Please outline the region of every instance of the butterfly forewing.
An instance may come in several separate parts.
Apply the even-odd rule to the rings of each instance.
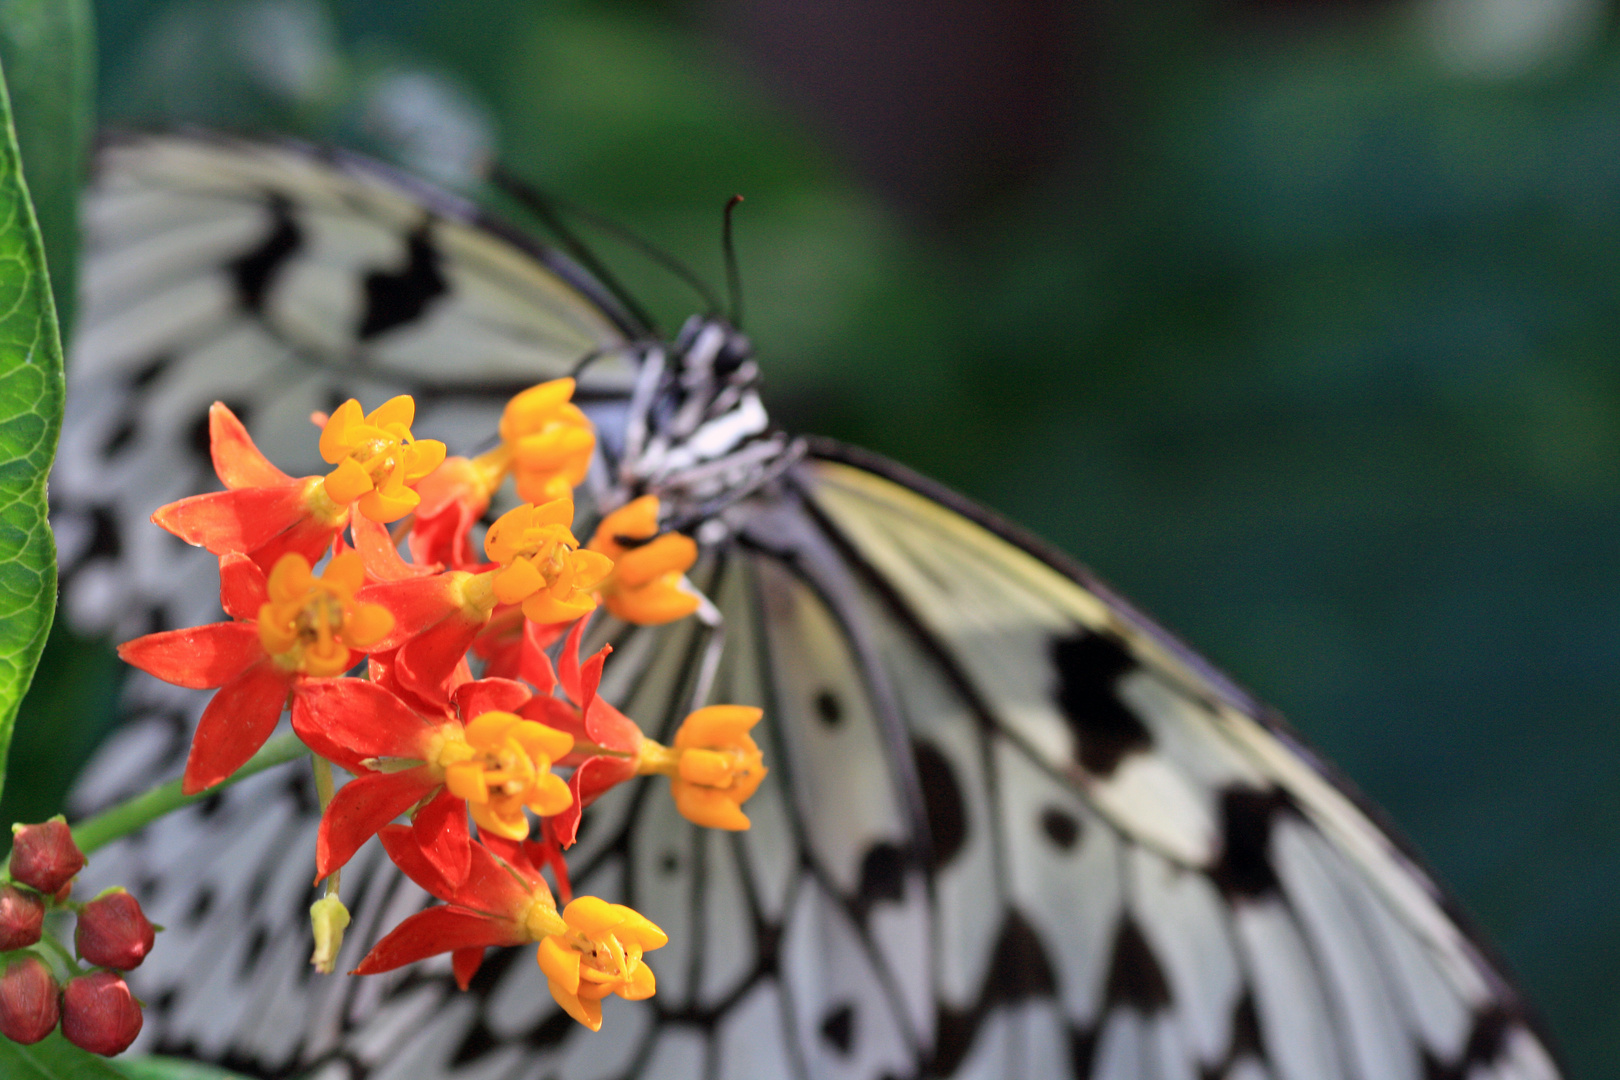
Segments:
[[[581,402],[620,400],[628,393],[634,368],[627,346],[638,331],[587,277],[554,252],[494,229],[471,206],[352,157],[214,136],[129,135],[106,140],[85,205],[86,252],[81,315],[69,370],[69,405],[60,460],[52,480],[67,610],[77,628],[129,636],[149,629],[152,611],[168,626],[209,620],[212,560],[144,524],[161,503],[217,487],[207,459],[207,407],[218,399],[234,406],[270,458],[295,476],[321,470],[309,417],[354,396],[373,406],[397,393],[415,393],[419,402],[418,428],[442,433],[453,454],[475,452],[490,437],[505,396],[534,383],[578,372]]]

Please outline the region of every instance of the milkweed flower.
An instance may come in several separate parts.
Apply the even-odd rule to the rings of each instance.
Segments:
[[[308,561],[295,552],[283,555],[267,578],[246,555],[226,555],[221,560],[221,602],[232,621],[146,635],[118,646],[120,658],[161,680],[193,689],[218,689],[199,720],[182,779],[182,790],[189,795],[221,782],[243,765],[268,740],[288,701],[307,678],[338,674],[358,664],[365,650],[376,646],[394,628],[395,616],[387,607],[358,597],[365,574],[358,554],[345,552],[335,556],[319,576],[312,573]]]
[[[520,604],[527,620],[542,624],[571,622],[593,611],[597,603],[590,594],[613,571],[612,559],[596,551],[582,550],[570,528],[574,514],[573,499],[562,497],[539,505],[525,504],[502,515],[490,527],[485,538],[485,554],[501,568],[494,572],[493,589],[500,604]]]
[[[581,665],[578,655],[584,628],[583,620],[572,629],[560,655],[559,682],[576,709],[569,709],[554,698],[536,697],[524,708],[534,715],[544,710],[550,723],[575,735],[576,751],[564,763],[576,765],[569,781],[574,803],[550,821],[551,832],[564,849],[575,843],[582,810],[612,787],[638,776],[668,775],[678,812],[697,825],[734,831],[747,830],[751,824],[741,808],[767,775],[762,753],[748,732],[764,717],[762,709],[733,705],[708,706],[689,715],[678,730],[672,748],[646,737],[637,725],[597,693],[610,646],[605,646]]]
[[[678,729],[672,749],[649,743],[640,750],[637,770],[642,774],[662,774],[671,776],[671,792],[678,811],[688,820],[702,826],[734,831],[747,830],[751,823],[740,807],[757,789],[767,773],[761,751],[748,732],[763,718],[762,709],[733,705],[713,705],[692,712]]]
[[[323,460],[336,467],[322,481],[327,496],[337,505],[355,504],[362,515],[383,524],[401,519],[415,509],[421,499],[412,487],[433,472],[445,458],[445,444],[436,440],[415,440],[411,431],[415,410],[415,400],[407,395],[396,396],[369,413],[364,413],[358,401],[351,398],[338,407],[324,425],[319,445]]]
[[[438,953],[452,952],[452,969],[461,988],[466,989],[488,947],[537,943],[537,959],[554,998],[570,1016],[595,1031],[601,1029],[601,1001],[611,993],[632,1001],[652,997],[657,985],[644,955],[668,943],[663,931],[633,909],[591,897],[576,897],[561,912],[529,853],[532,846],[490,837],[472,846],[469,872],[459,885],[446,881],[417,845],[412,832],[401,826],[389,826],[379,833],[386,851],[405,874],[445,904],[412,915],[377,943],[353,973],[363,975],[384,972]]]
[[[349,860],[360,845],[401,814],[415,807],[412,824],[417,845],[445,879],[457,884],[467,873],[469,835],[465,818],[469,812],[483,834],[519,841],[530,835],[526,809],[543,816],[559,813],[573,801],[567,784],[550,769],[573,748],[571,735],[516,714],[532,696],[521,684],[498,678],[465,683],[452,694],[452,707],[439,714],[423,714],[377,683],[343,678],[310,684],[301,696],[293,716],[294,731],[316,752],[358,775],[337,792],[322,817],[317,838],[317,878],[324,878]]]
[[[692,614],[701,605],[697,593],[681,588],[684,573],[697,561],[697,546],[691,538],[676,532],[658,533],[659,499],[647,494],[607,514],[599,524],[588,547],[613,560],[613,572],[597,586],[604,605],[614,616],[639,625],[661,625]]]
[[[350,506],[328,497],[322,477],[293,478],[282,472],[260,452],[237,417],[223,403],[217,402],[209,409],[210,451],[216,473],[227,490],[188,497],[159,508],[152,516],[153,522],[193,546],[200,546],[217,555],[248,555],[266,572],[287,553],[297,553],[310,563],[318,562],[350,519]]]
[[[588,418],[571,400],[576,387],[573,378],[561,378],[536,385],[513,397],[504,409],[499,428],[503,448],[508,452],[519,498],[537,504],[569,496],[586,477],[595,448],[595,432]]]

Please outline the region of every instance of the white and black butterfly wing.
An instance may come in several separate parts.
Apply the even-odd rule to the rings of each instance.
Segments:
[[[844,452],[801,469],[802,498],[855,587],[835,590],[806,572],[797,590],[776,585],[766,609],[795,594],[800,612],[767,627],[778,654],[817,604],[866,647],[867,706],[906,739],[928,825],[922,858],[932,902],[933,1069],[949,1075],[988,1054],[987,1075],[1343,1077],[1347,1080],[1441,1076],[1553,1077],[1558,1072],[1518,999],[1423,870],[1273,717],[1189,652],[1081,573],[1060,568],[947,504],[950,496],[913,477],[904,484],[848,462],[864,457]],[[852,709],[805,663],[809,700],[774,699],[787,730],[842,724]]]
[[[635,370],[624,346],[640,332],[604,291],[559,254],[498,228],[469,205],[350,155],[208,135],[127,135],[105,140],[83,214],[87,243],[62,445],[52,484],[67,613],[77,628],[129,636],[152,628],[144,619],[156,607],[170,626],[206,620],[212,559],[143,524],[153,509],[166,501],[217,487],[207,457],[207,406],[217,399],[234,404],[267,454],[295,475],[318,470],[308,416],[353,396],[376,402],[403,391],[419,394],[421,427],[451,432],[452,453],[459,431],[493,432],[493,420],[510,392],[573,372],[585,357],[598,357],[580,375],[581,404],[624,399]]]
[[[577,889],[633,904],[669,932],[652,1001],[607,1004],[607,1035],[591,1035],[555,1008],[529,951],[492,954],[467,995],[455,991],[441,962],[363,980],[311,974],[306,909],[316,807],[306,778],[286,769],[245,782],[98,854],[85,885],[128,884],[169,931],[134,980],[149,1004],[144,1049],[199,1056],[256,1075],[354,1079],[1031,1077],[1528,1078],[1558,1075],[1522,1006],[1413,860],[1259,706],[1091,581],[1032,554],[926,485],[829,449],[719,513],[693,575],[724,617],[650,632],[603,622],[591,636],[617,645],[602,690],[650,729],[667,731],[702,698],[765,706],[761,737],[772,772],[747,808],[755,827],[742,835],[700,831],[677,816],[659,781],[622,786],[593,807],[571,860]],[[144,522],[154,505],[208,485],[206,447],[193,436],[210,400],[234,400],[271,454],[309,453],[308,411],[350,394],[423,393],[422,430],[452,437],[456,421],[488,431],[505,393],[607,351],[581,388],[608,402],[629,388],[631,323],[567,263],[503,239],[388,174],[344,160],[227,141],[161,137],[113,145],[94,196],[85,312],[56,487],[68,572],[68,616],[87,632],[216,619],[214,566]],[[81,779],[73,809],[82,813],[178,772],[203,695],[134,676],[123,695],[127,719]],[[354,919],[340,967],[426,899],[368,846],[343,876]],[[432,265],[445,288],[420,304],[398,300],[383,332],[368,298],[424,276]],[[600,408],[605,440],[623,414]]]

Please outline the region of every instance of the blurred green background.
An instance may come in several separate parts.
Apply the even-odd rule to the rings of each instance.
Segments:
[[[453,184],[480,152],[638,231],[720,283],[719,208],[736,191],[746,311],[778,419],[879,450],[959,488],[1073,553],[1287,715],[1401,825],[1494,940],[1548,1018],[1577,1076],[1620,1075],[1620,920],[1612,914],[1620,867],[1620,47],[1611,5],[1593,0],[1127,3],[720,0],[105,0],[97,5],[101,119],[286,131],[368,149]],[[5,820],[46,814],[105,722],[115,673],[107,652],[57,636],[20,723]],[[671,328],[696,302],[670,277],[603,237],[604,253]]]

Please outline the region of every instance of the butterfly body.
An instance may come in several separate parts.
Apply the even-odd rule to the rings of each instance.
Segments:
[[[749,342],[720,319],[695,317],[671,343],[657,342],[568,260],[491,225],[471,208],[353,159],[206,136],[142,136],[109,144],[90,203],[91,244],[84,317],[56,486],[68,613],[80,630],[124,635],[217,618],[212,561],[141,523],[156,504],[205,487],[209,468],[190,427],[215,398],[240,404],[256,439],[290,470],[313,442],[306,417],[335,397],[421,394],[418,430],[453,441],[461,431],[491,432],[506,392],[569,374],[601,433],[602,459],[582,490],[594,514],[652,492],[702,552],[689,577],[710,602],[703,615],[656,631],[599,619],[586,642],[616,645],[601,692],[658,738],[709,700],[761,705],[768,777],[750,804],[747,833],[698,831],[643,779],[594,805],[570,861],[577,889],[629,902],[669,932],[652,1001],[609,1004],[609,1036],[592,1036],[555,1009],[527,955],[493,955],[467,994],[454,990],[446,963],[361,980],[311,974],[304,917],[316,806],[306,777],[267,772],[100,854],[94,873],[138,889],[166,933],[135,986],[152,1004],[144,1047],[217,1061],[253,1075],[381,1078],[1086,1077],[1391,1080],[1549,1078],[1561,1075],[1522,1000],[1417,859],[1276,716],[1082,570],[937,486],[863,452],[778,432],[761,406]],[[75,809],[99,807],[179,768],[200,703],[194,694],[136,675],[124,690],[127,719],[79,783]],[[340,969],[425,898],[368,847],[344,875],[354,921]]]

